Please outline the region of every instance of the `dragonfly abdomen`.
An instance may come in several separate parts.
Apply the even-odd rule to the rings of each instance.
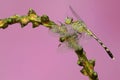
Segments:
[[[104,44],[104,43],[93,34],[91,36],[102,46],[110,57],[110,58],[114,59],[114,57],[112,53]]]

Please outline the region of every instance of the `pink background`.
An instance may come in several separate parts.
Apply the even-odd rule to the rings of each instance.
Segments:
[[[0,80],[88,80],[88,78],[82,75],[79,71],[81,68],[76,64],[77,62],[77,57],[75,53],[71,50],[67,49],[60,49],[64,51],[60,51],[57,47],[59,43],[58,41],[58,37],[56,37],[52,34],[51,34],[47,28],[41,26],[37,28],[33,29],[31,23],[26,26],[26,27],[22,29],[19,24],[15,24],[4,30],[0,29]],[[57,22],[58,20],[60,21],[64,21],[65,17],[68,16],[73,16],[68,8],[70,4],[75,10],[82,18],[86,23],[91,30],[106,44],[113,53],[116,59],[113,61],[111,60],[101,46],[94,40],[93,39],[88,42],[84,47],[87,53],[87,57],[88,56],[90,60],[91,58],[96,59],[96,63],[95,70],[98,72],[100,80],[119,80],[120,78],[120,24],[120,1],[118,0],[19,0],[1,0],[0,3],[0,18],[5,18],[11,16],[15,14],[19,14],[22,15],[27,14],[29,8],[33,8],[39,15],[46,14],[53,20]]]

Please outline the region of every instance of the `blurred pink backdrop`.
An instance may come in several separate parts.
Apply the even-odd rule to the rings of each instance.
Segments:
[[[32,29],[32,26],[30,22],[25,28],[21,29],[20,24],[15,24],[10,26],[6,29],[4,30],[0,29],[0,80],[88,80],[87,76],[83,76],[80,72],[81,66],[80,68],[77,64],[77,57],[75,53],[71,50],[66,49],[66,51],[60,51],[58,48],[58,37],[56,37],[50,34],[48,29],[42,26],[38,27],[39,28]],[[74,17],[73,16],[69,10],[69,6],[70,4],[86,23],[91,30],[106,44],[113,53],[116,59],[113,61],[111,60],[101,46],[94,40],[93,39],[88,42],[90,43],[85,44],[84,47],[87,53],[88,58],[91,59],[96,59],[96,62],[95,71],[97,71],[99,75],[99,79],[102,80],[119,80],[120,78],[120,45],[119,40],[120,42],[120,35],[119,37],[120,31],[120,1],[118,0],[26,0],[22,1],[16,0],[1,0],[0,3],[0,18],[5,18],[11,16],[15,14],[23,15],[25,14],[26,15],[29,9],[29,8],[33,8],[37,13],[38,15],[47,14],[50,18],[56,22],[58,21],[62,21],[63,22],[66,16]]]

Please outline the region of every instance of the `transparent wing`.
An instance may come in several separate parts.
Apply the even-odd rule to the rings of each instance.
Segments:
[[[73,14],[77,19],[78,20],[82,21],[83,22],[84,22],[81,18],[74,10],[70,5],[69,8]]]

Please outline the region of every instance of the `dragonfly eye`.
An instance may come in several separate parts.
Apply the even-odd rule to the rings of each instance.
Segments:
[[[65,20],[66,25],[67,24],[71,24],[73,20],[73,18],[69,17],[68,16]]]
[[[65,37],[60,37],[59,41],[62,42],[66,41],[65,40]]]

